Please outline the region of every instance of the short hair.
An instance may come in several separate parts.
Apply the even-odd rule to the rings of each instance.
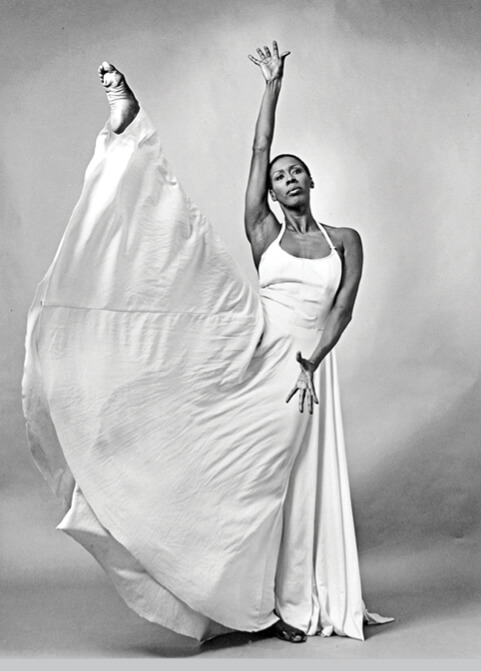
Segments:
[[[275,156],[270,162],[268,168],[268,185],[270,189],[272,187],[271,172],[273,166],[276,161],[282,158],[292,158],[301,165],[303,166],[309,177],[312,177],[310,170],[306,163],[301,159],[297,155],[289,153],[285,153]]]

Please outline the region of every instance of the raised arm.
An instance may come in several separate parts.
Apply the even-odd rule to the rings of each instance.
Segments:
[[[270,157],[270,150],[273,138],[275,122],[275,112],[282,83],[284,60],[290,52],[285,52],[279,56],[277,43],[273,41],[272,52],[266,45],[263,50],[257,48],[258,58],[249,55],[249,59],[260,68],[265,80],[266,86],[262,99],[256,124],[250,169],[245,200],[245,221],[246,233],[252,248],[255,265],[258,265],[261,255],[277,233],[279,225],[268,204],[268,169]]]

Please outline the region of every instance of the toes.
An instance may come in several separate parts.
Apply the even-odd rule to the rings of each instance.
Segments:
[[[304,635],[286,633],[286,637],[287,641],[294,643],[301,643],[306,640]]]
[[[117,70],[115,66],[105,61],[98,67],[98,74],[102,84],[105,88],[109,89],[114,89],[121,86],[126,84],[124,76]]]
[[[293,643],[304,643],[307,639],[307,635],[303,631],[288,624],[282,621],[280,621],[275,624],[275,633],[277,637],[285,641]]]
[[[291,643],[301,643],[305,642],[307,638],[304,633],[297,633],[281,629],[277,633],[278,638]]]
[[[98,72],[99,76],[102,80],[103,82],[103,78],[106,74],[113,73],[117,72],[115,66],[104,60],[98,68]]]
[[[101,69],[102,68],[104,72],[113,72],[117,69],[113,65],[106,61],[103,61],[101,65]]]

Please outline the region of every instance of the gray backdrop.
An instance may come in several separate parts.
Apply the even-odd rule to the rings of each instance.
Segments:
[[[428,581],[466,591],[479,580],[480,450],[479,309],[481,132],[481,5],[479,1],[337,0],[147,0],[1,1],[0,46],[2,60],[1,157],[1,358],[2,493],[6,523],[1,559],[10,576],[28,578],[66,563],[47,539],[61,514],[30,460],[26,444],[20,397],[26,314],[36,286],[49,265],[79,193],[96,134],[107,118],[107,106],[95,70],[104,58],[124,71],[145,109],[161,131],[169,158],[187,191],[217,227],[253,282],[256,278],[243,232],[243,197],[255,119],[263,87],[261,76],[246,55],[277,38],[281,49],[291,49],[280,103],[274,152],[292,151],[306,159],[314,175],[313,212],[325,224],[358,228],[365,245],[365,272],[354,317],[338,347],[350,471],[364,581],[370,586],[383,571],[399,590]]]

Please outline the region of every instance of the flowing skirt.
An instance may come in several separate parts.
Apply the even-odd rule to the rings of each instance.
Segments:
[[[284,398],[297,377],[296,351],[312,349],[319,337],[317,330],[289,329],[273,307],[266,308],[201,213],[186,197],[165,160],[157,134],[142,110],[125,132],[116,136],[107,124],[97,139],[95,154],[87,170],[83,190],[52,265],[39,286],[29,314],[23,387],[28,437],[34,459],[55,493],[65,502],[65,516],[59,526],[88,549],[101,564],[127,604],[144,618],[201,640],[235,629],[257,632],[279,618],[312,634],[340,634],[363,639],[363,620],[385,621],[364,610],[349,490],[335,362],[332,353],[316,373],[320,402],[312,417],[298,412],[295,401],[286,406]]]

